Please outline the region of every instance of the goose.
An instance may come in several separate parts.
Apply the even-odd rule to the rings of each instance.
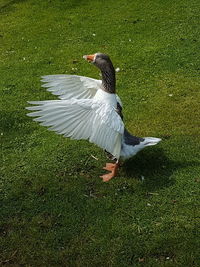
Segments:
[[[109,56],[102,53],[96,53],[83,56],[83,58],[97,67],[101,72],[102,80],[98,80],[82,76],[74,75],[48,75],[42,77],[43,86],[54,95],[58,96],[58,100],[32,101],[27,102],[33,106],[26,107],[30,111],[27,115],[31,117],[37,117],[33,119],[44,126],[48,126],[50,130],[69,138],[78,140],[83,139],[88,140],[106,151],[108,157],[114,161],[114,163],[107,163],[103,169],[109,171],[100,176],[104,182],[108,182],[109,180],[117,175],[120,160],[125,160],[135,155],[141,150],[146,147],[155,145],[161,141],[161,138],[149,137],[144,138],[133,136],[124,126],[122,110],[122,103],[119,97],[116,93],[116,85],[115,70]]]

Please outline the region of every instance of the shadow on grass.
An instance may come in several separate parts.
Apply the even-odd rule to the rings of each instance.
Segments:
[[[51,6],[63,8],[63,7],[68,8],[76,8],[78,6],[82,5],[82,1],[84,0],[74,0],[68,1],[59,0],[55,1],[49,1],[49,5]],[[8,1],[2,4],[2,6],[0,3],[0,13],[12,11],[14,10],[14,7],[12,7],[16,4],[24,2],[27,2],[27,0],[8,0]]]
[[[7,9],[12,8],[13,5],[18,3],[28,1],[26,0],[12,0],[8,1],[2,5],[0,7],[0,12],[3,11],[5,10],[3,9]]]
[[[175,182],[173,175],[173,173],[180,169],[192,166],[197,166],[198,163],[193,161],[189,162],[187,161],[181,162],[183,161],[174,161],[170,159],[165,155],[164,151],[160,148],[155,148],[151,149],[142,151],[132,158],[126,161],[123,166],[123,170],[128,178],[135,178],[144,181],[143,185],[149,190],[155,190],[159,188],[166,187],[173,185]]]

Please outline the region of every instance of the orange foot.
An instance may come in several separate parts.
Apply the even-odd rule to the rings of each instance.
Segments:
[[[105,168],[104,166],[103,169],[110,171],[111,171],[110,173],[102,175],[102,176],[99,177],[102,178],[104,182],[107,182],[111,179],[116,176],[118,167],[119,167],[119,164],[117,163],[113,164],[111,163],[107,163]]]

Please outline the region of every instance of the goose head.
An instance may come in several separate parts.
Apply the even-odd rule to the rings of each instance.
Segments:
[[[94,53],[96,54],[87,55],[83,56],[83,58],[92,63],[101,70],[102,76],[102,81],[103,89],[108,92],[111,93],[115,93],[115,70],[111,61],[108,55],[101,53]]]
[[[104,70],[108,65],[112,65],[112,63],[108,55],[101,53],[94,53],[96,54],[88,55],[83,56],[86,60],[92,63],[100,69],[100,70]]]

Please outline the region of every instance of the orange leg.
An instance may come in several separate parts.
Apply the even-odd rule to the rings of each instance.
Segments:
[[[102,178],[104,182],[107,182],[111,179],[116,176],[118,168],[119,168],[119,163],[117,162],[114,164],[110,163],[106,163],[106,167],[103,167],[103,169],[110,171],[110,173],[102,175],[102,176],[99,177]]]
[[[111,171],[115,168],[116,164],[110,163],[106,163],[106,166],[102,168],[109,171]]]

